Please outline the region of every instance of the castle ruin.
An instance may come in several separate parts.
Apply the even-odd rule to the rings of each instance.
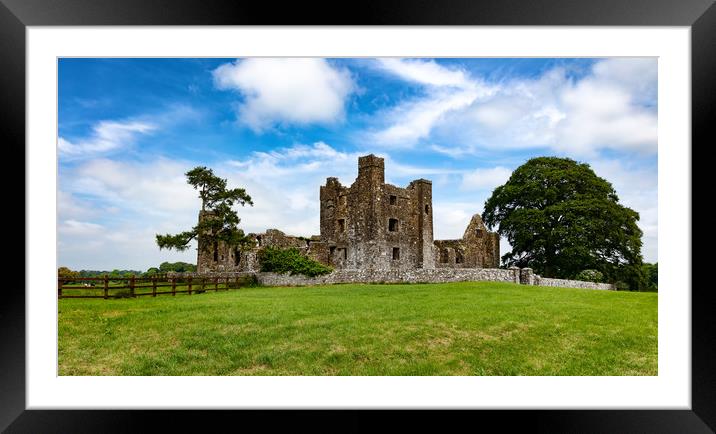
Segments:
[[[199,273],[221,271],[258,271],[257,252],[264,246],[296,247],[309,257],[339,270],[402,270],[448,268],[495,268],[499,266],[499,234],[488,231],[479,214],[473,216],[462,238],[451,240],[433,240],[432,182],[425,179],[414,180],[404,188],[385,183],[384,159],[371,154],[358,158],[358,178],[349,186],[344,186],[334,177],[327,178],[325,185],[320,187],[320,234],[308,238],[287,235],[277,229],[270,229],[261,234],[249,234],[256,244],[252,249],[243,250],[231,249],[221,243],[205,246],[200,236],[197,263]],[[199,219],[210,218],[210,212],[200,211]]]

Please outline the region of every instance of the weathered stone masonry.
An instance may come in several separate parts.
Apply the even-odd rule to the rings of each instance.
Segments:
[[[478,213],[473,216],[462,238],[454,240],[433,240],[432,182],[425,179],[414,180],[404,188],[385,183],[384,159],[371,154],[358,158],[358,176],[351,186],[344,186],[334,177],[327,178],[326,184],[320,187],[320,234],[309,238],[289,236],[278,230],[271,229],[262,234],[248,234],[254,239],[255,248],[243,251],[233,250],[221,245],[206,246],[199,239],[198,272],[227,271],[249,272],[259,270],[255,255],[263,246],[296,247],[309,257],[339,270],[394,270],[407,271],[419,269],[452,268],[495,268],[499,266],[499,235],[488,231]],[[210,218],[210,213],[200,212],[199,219]]]
[[[506,282],[527,285],[561,287],[604,290],[615,290],[614,285],[608,284],[569,280],[543,278],[534,274],[531,269],[513,267],[508,269],[488,268],[445,268],[405,270],[389,269],[337,270],[324,276],[310,277],[295,275],[259,272],[236,272],[194,273],[169,273],[178,276],[199,275],[207,277],[234,278],[238,277],[243,278],[254,277],[257,283],[267,286],[306,286],[351,283],[439,283],[469,281],[489,281]]]

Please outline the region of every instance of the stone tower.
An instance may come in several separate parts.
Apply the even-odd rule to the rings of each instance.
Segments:
[[[320,187],[321,216],[321,241],[328,246],[331,265],[339,268],[362,269],[406,269],[434,267],[432,220],[432,185],[430,181],[422,179],[411,182],[407,188],[401,188],[385,183],[384,159],[371,154],[358,159],[358,177],[350,187],[342,186],[336,178],[328,178],[325,186]]]

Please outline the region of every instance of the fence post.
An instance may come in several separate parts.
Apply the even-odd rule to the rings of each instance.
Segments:
[[[206,281],[206,277],[202,277],[201,280],[201,289],[203,293],[205,291]]]
[[[108,297],[108,276],[109,275],[105,274],[103,279],[104,299],[107,299]]]
[[[176,277],[172,277],[171,279],[172,285],[172,296],[175,296],[176,294]]]
[[[188,286],[188,295],[192,295],[192,276],[190,275],[187,280]]]
[[[239,277],[237,274],[236,279],[236,289],[239,289],[240,287],[239,281]]]
[[[63,279],[60,277],[58,277],[58,298],[62,299],[62,289]]]
[[[155,297],[156,297],[157,283],[157,279],[158,278],[154,277],[152,279],[152,296]]]
[[[135,292],[135,276],[133,275],[131,275],[130,280],[130,291],[131,297],[136,297]]]
[[[219,277],[215,277],[214,280],[215,288],[215,292],[218,292],[219,287],[218,289],[219,283],[218,285],[219,279]]]

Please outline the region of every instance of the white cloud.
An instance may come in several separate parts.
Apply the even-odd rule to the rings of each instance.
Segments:
[[[125,210],[130,209],[146,215],[169,215],[191,209],[197,210],[198,199],[196,192],[187,184],[184,173],[192,167],[189,162],[179,162],[162,158],[150,162],[142,163],[104,159],[94,159],[79,166],[66,176],[66,186],[73,192],[91,196]]]
[[[479,80],[470,78],[466,71],[459,69],[451,69],[440,65],[432,61],[401,59],[379,59],[379,66],[387,72],[406,80],[427,86],[425,97],[419,97],[402,103],[395,107],[377,114],[376,118],[381,120],[384,125],[379,129],[368,133],[367,140],[378,145],[394,148],[409,148],[429,137],[432,130],[448,113],[465,109],[477,99],[486,97],[494,92],[494,88],[486,85]]]
[[[395,148],[401,148],[412,147],[421,140],[427,138],[434,127],[442,118],[448,112],[465,108],[477,97],[476,91],[469,89],[456,92],[434,92],[430,99],[423,99],[405,103],[382,115],[388,120],[389,125],[383,129],[373,132],[369,136],[370,141],[379,145]]]
[[[93,123],[87,136],[70,140],[63,136],[58,137],[58,149],[61,160],[65,161],[87,159],[127,150],[144,136],[166,129],[174,125],[202,121],[204,114],[201,109],[181,104],[175,104],[164,107],[160,112],[150,113],[128,119],[116,120],[104,120]]]
[[[100,234],[104,229],[102,225],[97,224],[93,223],[74,220],[66,220],[60,224],[58,228],[59,233],[64,234],[86,236],[92,236]]]
[[[457,158],[487,150],[544,148],[574,156],[593,157],[603,149],[634,151],[649,155],[656,152],[657,134],[656,100],[657,62],[650,58],[616,58],[597,61],[586,76],[575,82],[563,68],[555,68],[534,79],[513,79],[490,85],[460,69],[451,69],[430,61],[399,60],[389,59],[380,62],[386,71],[407,81],[424,85],[425,95],[406,101],[392,109],[376,115],[376,123],[384,126],[370,134],[375,143],[384,146],[409,148],[426,141],[432,142],[429,149]]]
[[[471,87],[473,84],[469,78],[467,72],[461,69],[449,69],[438,64],[433,60],[398,59],[394,58],[383,58],[378,60],[380,67],[406,80],[434,86],[454,86],[462,88]]]
[[[156,129],[155,125],[147,122],[133,121],[109,121],[105,120],[97,123],[92,127],[92,132],[89,137],[80,140],[74,143],[62,137],[58,137],[58,147],[60,155],[66,157],[85,156],[88,154],[98,154],[114,150],[131,145],[136,141],[138,135],[143,134],[147,134]]]
[[[79,217],[65,220],[58,224],[58,251],[60,264],[75,269],[137,269],[144,270],[165,261],[196,262],[196,252],[192,249],[186,252],[160,251],[155,242],[155,234],[172,233],[187,230],[196,224],[200,202],[196,191],[186,183],[185,172],[195,166],[188,162],[159,159],[141,163],[125,161],[115,161],[101,158],[84,162],[75,167],[67,168],[60,179],[60,191],[58,195],[58,206],[59,216],[84,216],[84,220],[78,221]]]
[[[600,149],[631,150],[646,153],[655,153],[657,142],[657,114],[655,108],[643,105],[656,98],[657,66],[655,59],[608,59],[595,64],[592,76],[586,78],[575,85],[564,89],[561,94],[561,102],[566,114],[564,120],[557,125],[556,148],[581,155],[589,155]]]
[[[490,168],[482,168],[463,174],[462,178],[461,187],[462,190],[487,190],[491,191],[496,187],[503,184],[508,180],[512,173],[512,170],[501,166]]]
[[[344,106],[346,98],[356,89],[348,70],[336,68],[324,59],[314,58],[250,58],[219,66],[213,73],[215,85],[220,89],[238,91],[243,97],[243,102],[238,105],[237,114],[239,119],[255,131],[261,131],[277,124],[292,124],[331,123],[341,120],[344,116]]]

